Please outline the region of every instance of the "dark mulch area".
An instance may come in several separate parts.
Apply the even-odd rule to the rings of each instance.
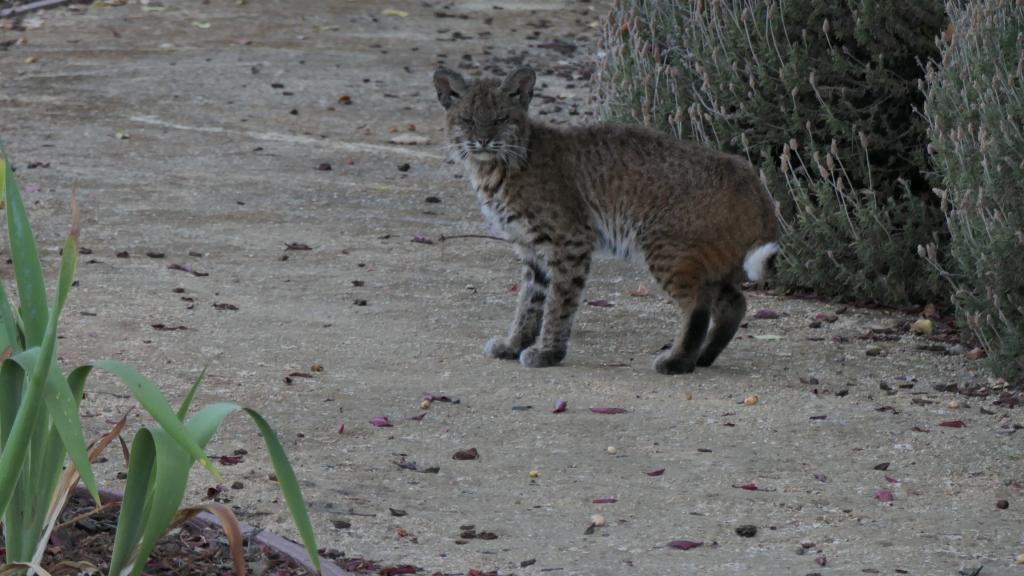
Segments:
[[[117,508],[113,507],[91,516],[85,516],[95,507],[88,497],[75,496],[70,500],[61,516],[59,524],[74,520],[68,525],[55,530],[42,564],[55,576],[83,573],[82,561],[95,566],[99,573],[106,573],[117,520]],[[209,576],[233,574],[233,566],[226,538],[219,530],[189,523],[166,534],[152,555],[144,573],[149,576]],[[262,545],[250,545],[246,538],[246,560],[251,574],[263,574],[277,576],[297,576],[309,574],[305,569],[281,557],[274,551]],[[62,566],[60,562],[72,562],[77,564]],[[0,537],[0,549],[4,540]]]

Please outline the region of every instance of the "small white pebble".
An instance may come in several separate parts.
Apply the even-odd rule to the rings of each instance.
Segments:
[[[1024,553],[1018,555],[1016,559],[1016,563],[1024,565]]]
[[[534,469],[529,471],[529,477],[532,478],[538,478],[540,474],[538,470]]]
[[[748,406],[752,406],[758,404],[760,398],[756,395],[750,395],[744,400],[744,404]]]
[[[617,453],[617,448],[614,446],[608,446],[606,450],[607,450],[607,453],[613,455]]]
[[[960,407],[960,403],[956,400],[951,400],[946,406],[950,409],[957,409]]]
[[[431,407],[432,403],[430,400],[425,399],[420,403],[420,408],[423,410],[427,410]]]
[[[606,520],[604,516],[600,514],[595,514],[591,516],[591,522],[593,526],[600,527],[606,525]]]

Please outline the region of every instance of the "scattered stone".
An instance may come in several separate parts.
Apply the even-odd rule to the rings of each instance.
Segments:
[[[757,527],[754,525],[741,525],[735,529],[736,534],[742,537],[747,538],[751,538],[757,535]]]

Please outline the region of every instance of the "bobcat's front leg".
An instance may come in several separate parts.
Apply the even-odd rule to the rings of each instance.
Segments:
[[[548,261],[548,268],[550,276],[550,285],[544,304],[543,317],[539,341],[524,349],[519,356],[520,364],[529,367],[543,367],[555,365],[562,361],[566,355],[574,315],[578,307],[589,269],[591,256],[589,245],[576,252],[560,254]]]
[[[518,358],[521,351],[535,342],[541,327],[541,318],[549,281],[548,275],[544,271],[532,258],[523,258],[522,282],[519,289],[516,312],[507,337],[494,336],[485,344],[484,351],[487,356],[495,358],[510,359]]]

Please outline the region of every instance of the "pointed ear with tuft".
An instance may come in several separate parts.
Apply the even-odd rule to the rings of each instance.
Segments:
[[[458,73],[442,66],[437,69],[434,74],[433,79],[439,101],[446,110],[450,108],[457,100],[465,94],[467,87],[466,83],[463,77]]]
[[[533,96],[533,90],[536,78],[535,72],[529,67],[521,67],[512,72],[502,83],[502,91],[520,103],[524,107],[528,106]]]

